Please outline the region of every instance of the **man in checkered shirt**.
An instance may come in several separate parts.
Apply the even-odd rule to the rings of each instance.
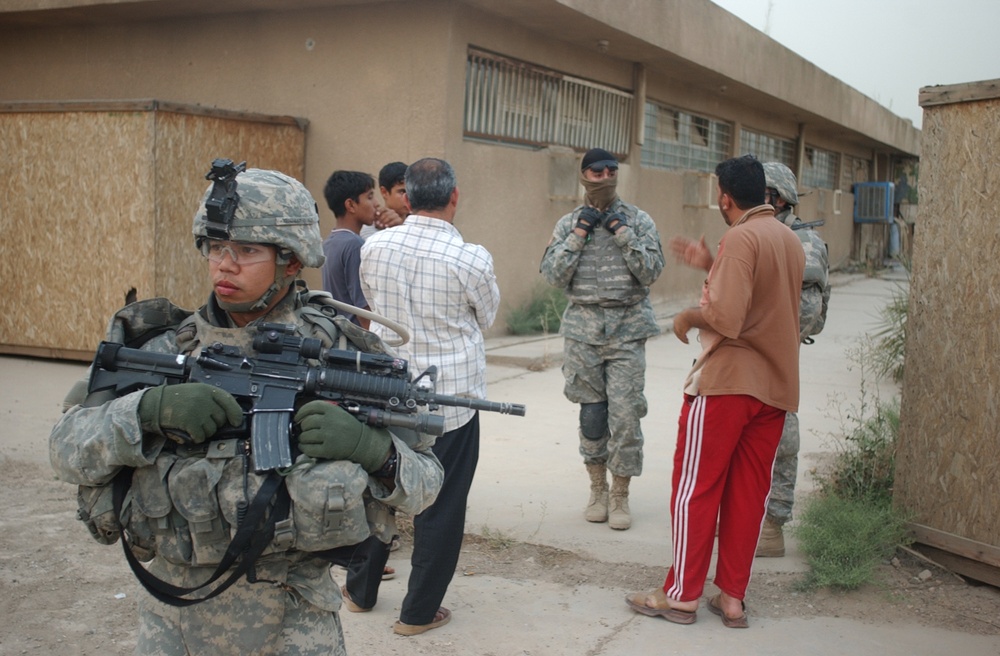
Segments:
[[[411,331],[411,341],[398,348],[399,355],[409,361],[412,371],[421,372],[433,364],[438,368],[437,393],[486,398],[485,353],[483,333],[495,320],[500,298],[490,253],[480,245],[467,244],[453,224],[459,197],[454,171],[446,161],[427,157],[408,166],[404,180],[412,212],[400,226],[370,236],[361,250],[362,289],[373,310],[403,325]],[[414,519],[414,542],[408,590],[393,630],[401,635],[415,635],[448,623],[451,611],[440,605],[456,568],[464,531],[467,498],[477,465],[479,449],[479,412],[467,408],[443,407],[445,434],[438,438],[432,450],[445,468],[445,479],[437,501]],[[372,331],[391,337],[387,329],[373,321]]]

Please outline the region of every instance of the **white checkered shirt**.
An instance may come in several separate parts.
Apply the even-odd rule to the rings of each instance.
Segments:
[[[457,229],[445,220],[412,214],[400,226],[380,231],[366,240],[361,252],[362,289],[371,309],[405,326],[411,333],[410,341],[396,350],[409,361],[411,373],[415,376],[432,364],[438,367],[436,393],[486,399],[485,350],[482,332],[492,325],[498,310],[500,297],[490,253],[483,246],[465,243]],[[442,406],[446,431],[454,430],[471,420],[474,410]],[[373,321],[370,328],[382,337],[393,337],[392,331]]]

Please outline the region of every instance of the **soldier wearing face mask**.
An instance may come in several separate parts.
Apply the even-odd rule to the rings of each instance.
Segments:
[[[559,220],[541,263],[541,272],[549,284],[564,289],[569,302],[563,317],[565,395],[571,402],[580,404],[579,449],[591,481],[591,493],[583,516],[590,522],[607,522],[612,529],[625,530],[631,526],[628,494],[631,477],[641,475],[643,437],[639,421],[647,414],[647,404],[643,394],[645,374],[645,341],[659,332],[649,297],[649,287],[663,270],[664,260],[659,236],[652,218],[640,208],[622,201],[617,192],[619,162],[610,152],[596,147],[585,154],[581,163],[581,182],[586,192],[584,203]],[[607,484],[610,469],[611,487]]]

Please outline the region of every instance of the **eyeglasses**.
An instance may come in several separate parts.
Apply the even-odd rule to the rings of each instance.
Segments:
[[[765,201],[775,200],[781,197],[779,193],[776,189],[768,188],[765,191]]]
[[[618,171],[618,166],[609,164],[596,164],[589,167],[588,166],[588,170],[598,174],[602,173],[607,169],[614,173]]]
[[[222,262],[227,253],[233,262],[242,266],[256,264],[274,260],[275,256],[273,249],[268,246],[260,244],[206,240],[201,243],[200,248],[202,255],[212,262],[217,264]]]

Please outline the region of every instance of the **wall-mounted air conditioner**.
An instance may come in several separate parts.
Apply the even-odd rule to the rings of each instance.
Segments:
[[[893,208],[894,192],[894,184],[890,182],[869,182],[854,184],[854,223],[892,223],[894,218]]]

